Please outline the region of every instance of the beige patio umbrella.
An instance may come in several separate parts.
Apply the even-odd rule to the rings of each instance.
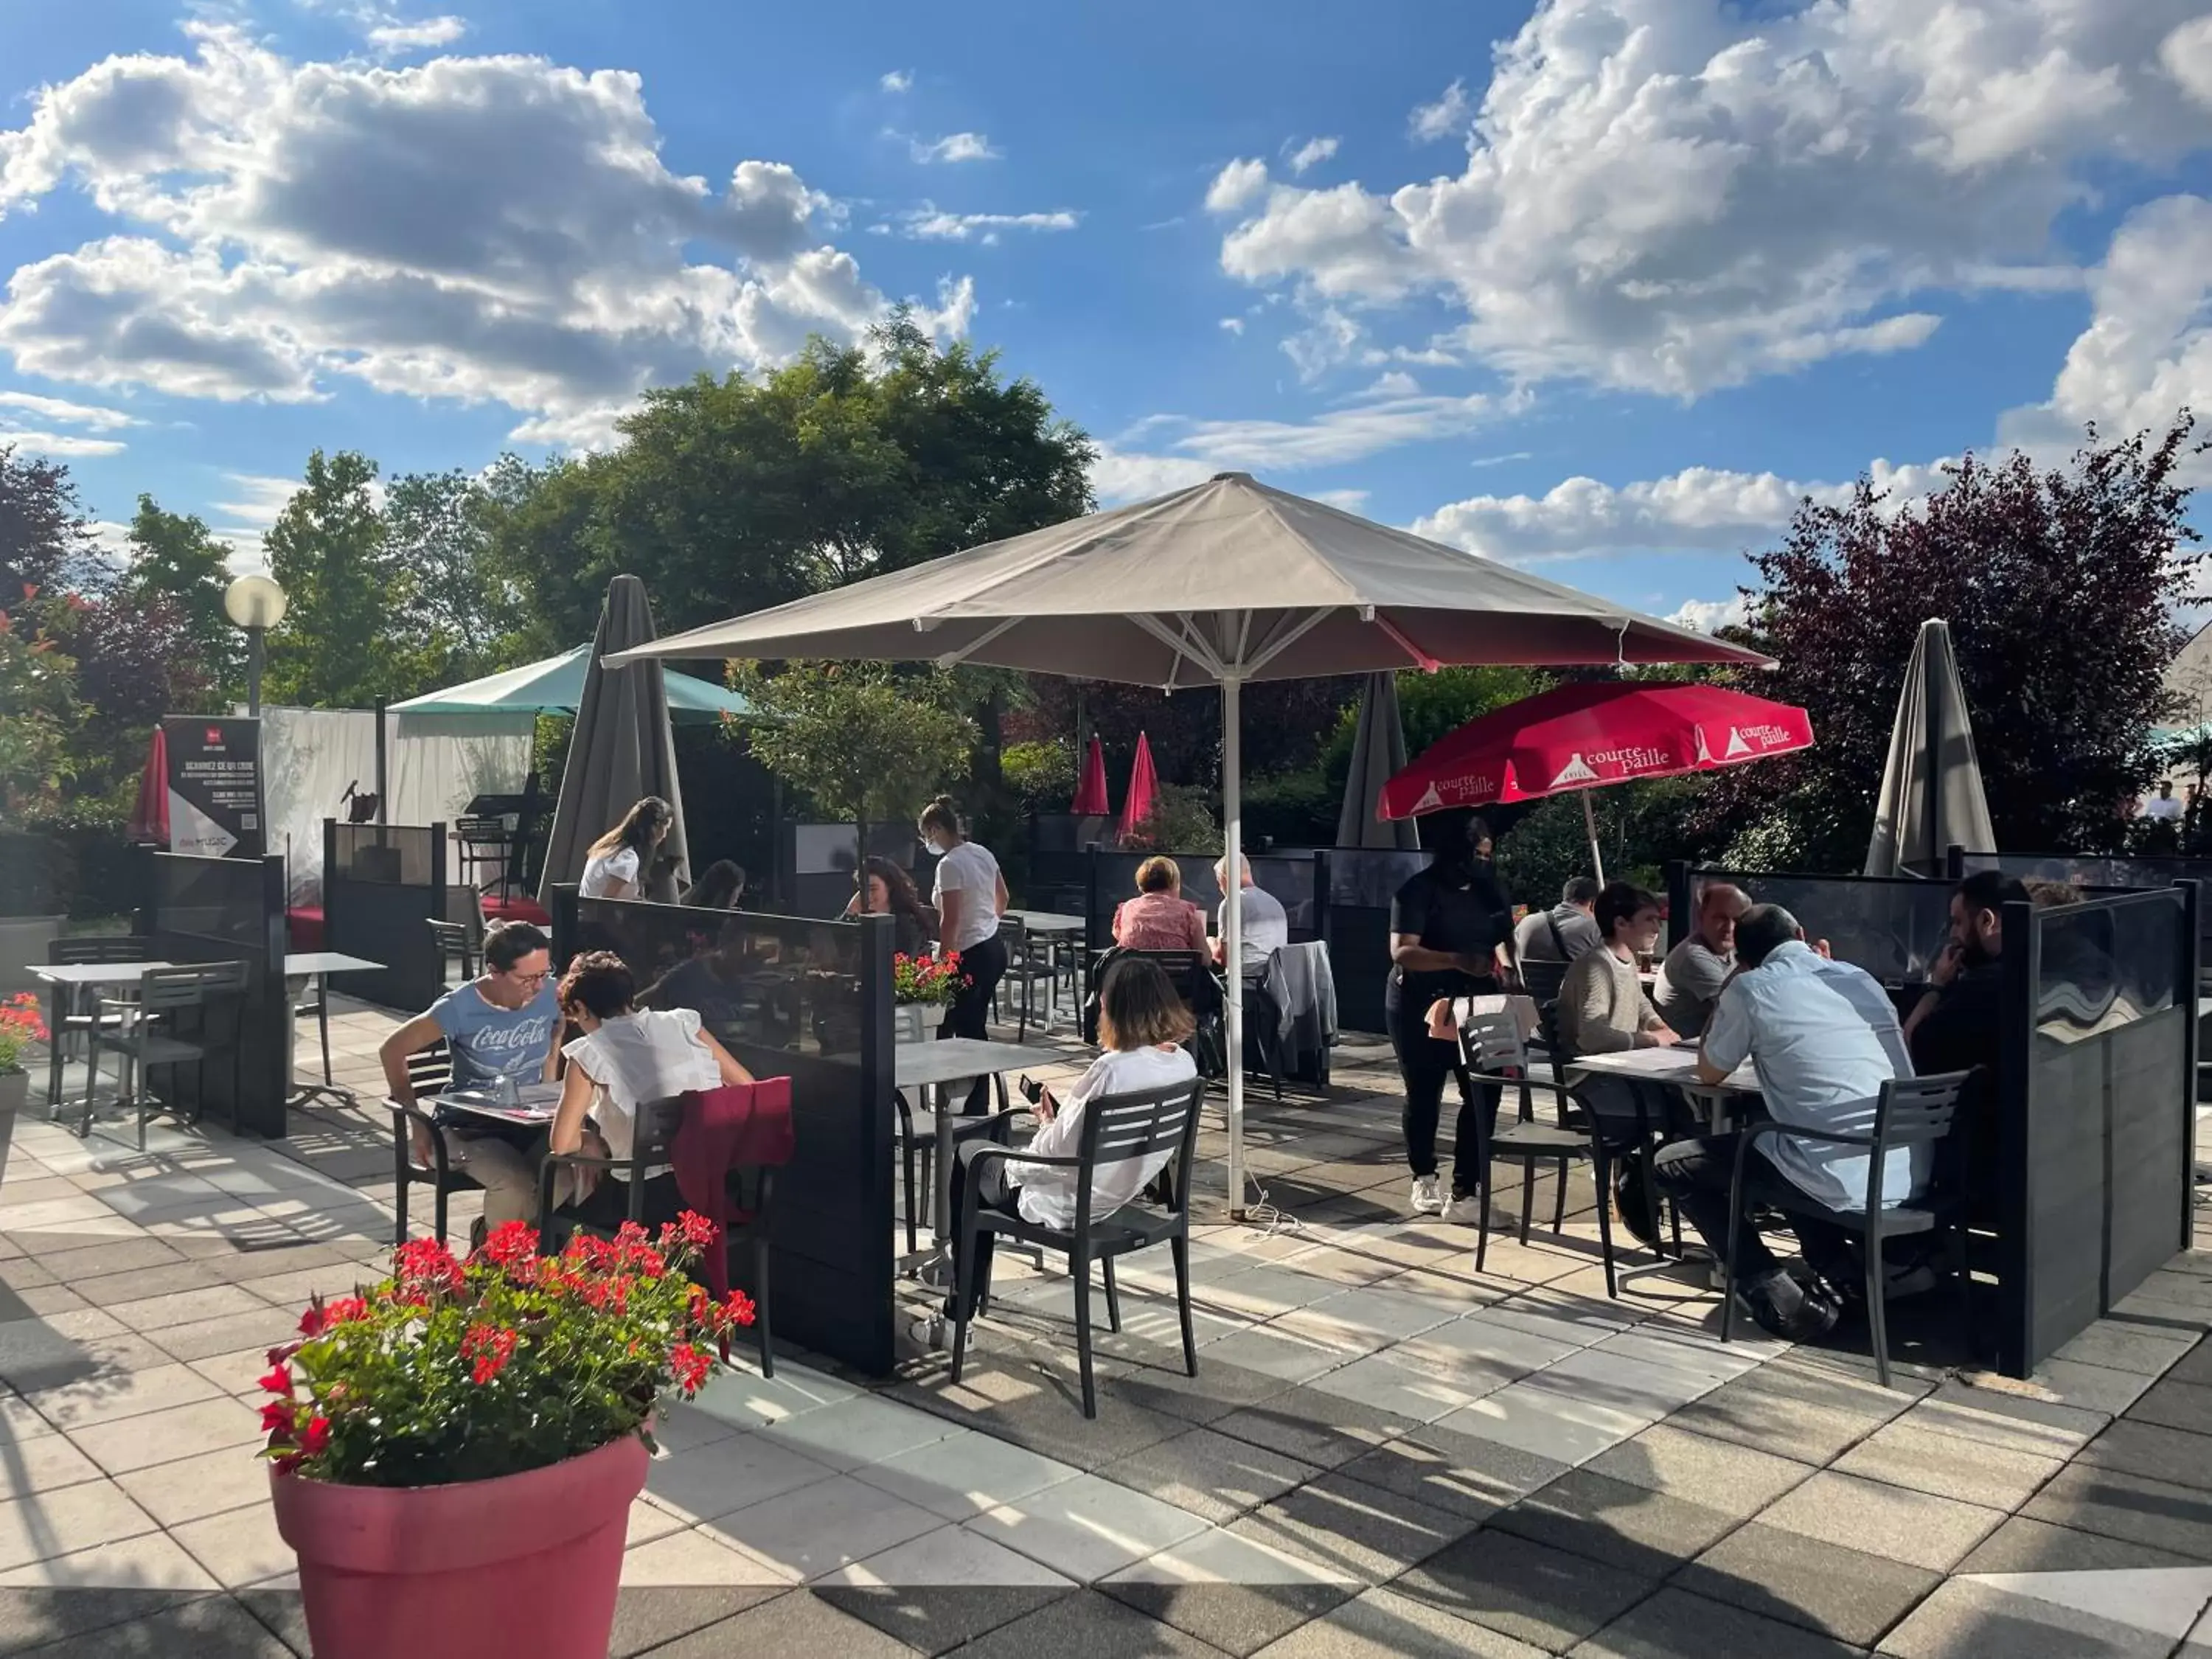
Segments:
[[[948,666],[968,663],[1176,690],[1218,684],[1223,702],[1224,853],[1233,870],[1241,854],[1240,692],[1246,683],[1473,664],[1761,663],[1758,654],[1502,565],[1259,483],[1243,473],[1227,473],[1157,500],[1080,518],[611,656],[611,663],[659,659],[933,660]],[[1241,975],[1228,975],[1230,1192],[1232,1214],[1243,1211]],[[1227,957],[1239,960],[1240,906],[1226,907]]]
[[[1970,721],[1947,622],[1931,619],[1922,623],[1905,671],[1878,799],[1876,819],[1863,874],[1869,876],[1923,875],[1941,877],[1950,845],[1984,853],[1998,851],[1975,753]]]

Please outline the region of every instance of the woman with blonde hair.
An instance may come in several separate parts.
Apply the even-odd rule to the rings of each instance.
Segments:
[[[1145,951],[1194,951],[1203,954],[1208,948],[1204,914],[1197,906],[1181,897],[1182,880],[1179,867],[1172,859],[1157,855],[1146,860],[1136,871],[1137,896],[1119,905],[1114,915],[1112,931],[1116,944],[1125,949]]]
[[[581,898],[629,899],[642,896],[642,876],[650,859],[668,835],[673,823],[673,811],[666,800],[649,795],[638,800],[619,823],[590,846],[579,890]]]

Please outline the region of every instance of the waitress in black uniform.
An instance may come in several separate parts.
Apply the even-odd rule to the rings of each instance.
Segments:
[[[1431,866],[1406,883],[1393,898],[1391,924],[1393,966],[1386,989],[1386,1013],[1404,1085],[1403,1130],[1413,1179],[1411,1206],[1415,1214],[1442,1214],[1452,1221],[1476,1221],[1477,1141],[1465,1132],[1468,1110],[1483,1112],[1486,1130],[1493,1128],[1501,1088],[1477,1081],[1465,1067],[1456,1040],[1438,1040],[1428,1031],[1427,1012],[1436,1000],[1498,993],[1500,971],[1512,971],[1510,902],[1484,855],[1491,839],[1486,824],[1473,814],[1455,814],[1437,823]],[[1437,1144],[1446,1078],[1455,1078],[1462,1110],[1455,1126],[1452,1194],[1449,1208],[1439,1181]]]

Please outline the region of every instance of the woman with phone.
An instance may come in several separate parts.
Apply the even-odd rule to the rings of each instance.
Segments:
[[[1063,1102],[1025,1079],[1022,1084],[1042,1125],[1024,1151],[1045,1157],[1073,1157],[1080,1151],[1085,1103],[1109,1096],[1171,1087],[1196,1079],[1197,1065],[1181,1045],[1193,1032],[1193,1018],[1167,974],[1157,963],[1140,957],[1122,959],[1109,970],[1103,988],[1097,1034],[1103,1051]],[[994,1160],[985,1166],[977,1191],[981,1207],[1064,1231],[1074,1227],[1079,1173],[1077,1170]],[[1170,1146],[1098,1169],[1090,1196],[1094,1224],[1134,1200],[1164,1169],[1176,1150]],[[961,1164],[952,1179],[951,1237],[960,1239],[964,1224],[967,1161],[987,1143],[972,1140],[960,1150]],[[972,1285],[978,1299],[989,1283],[992,1234],[979,1235]],[[957,1308],[957,1295],[948,1294],[944,1314],[957,1322],[973,1311]]]

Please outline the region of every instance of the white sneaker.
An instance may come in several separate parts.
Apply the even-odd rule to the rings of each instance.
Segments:
[[[1415,1176],[1412,1185],[1410,1206],[1414,1214],[1439,1214],[1445,1209],[1445,1202],[1437,1175],[1430,1174]]]
[[[1441,1218],[1445,1223],[1469,1226],[1479,1226],[1482,1218],[1483,1201],[1479,1196],[1462,1194],[1455,1196],[1442,1212]]]

